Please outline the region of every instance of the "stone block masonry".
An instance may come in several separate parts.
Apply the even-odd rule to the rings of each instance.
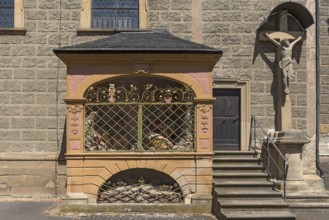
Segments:
[[[329,101],[328,97],[329,93],[329,64],[329,3],[325,0],[321,0],[320,3],[321,8],[320,15],[320,55],[321,83],[321,112],[320,110],[321,117],[320,121],[321,125],[320,130],[321,128],[321,134],[329,134],[329,112],[326,110],[329,109]],[[329,148],[327,151],[329,152]]]
[[[321,93],[320,102],[320,155],[321,167],[325,173],[325,185],[326,189],[329,189],[329,180],[328,182],[329,174],[329,121],[329,98],[328,100],[329,94],[329,34],[329,0],[320,0],[320,62],[320,73],[321,77],[320,82],[320,95]]]

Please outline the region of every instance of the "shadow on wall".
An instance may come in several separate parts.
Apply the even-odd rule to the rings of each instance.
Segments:
[[[329,157],[321,157],[321,167],[324,171],[325,173],[324,176],[325,174],[324,182],[326,191],[327,190],[329,190]]]
[[[329,17],[326,21],[326,23],[328,26],[328,35],[329,33]]]
[[[65,117],[65,121],[63,131],[61,145],[59,150],[59,154],[57,160],[58,158],[58,164],[61,165],[66,165],[65,155],[66,153],[66,140],[67,142],[66,135],[66,120],[67,120]]]

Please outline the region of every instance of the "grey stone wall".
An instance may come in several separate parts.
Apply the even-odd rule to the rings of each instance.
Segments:
[[[275,76],[274,63],[275,57],[275,46],[268,42],[258,42],[257,31],[261,24],[272,9],[282,2],[278,0],[265,1],[253,0],[202,0],[202,33],[203,43],[217,48],[223,50],[224,53],[214,71],[214,78],[230,78],[249,79],[251,82],[251,112],[261,120],[264,127],[269,128],[274,128],[274,118],[275,112],[273,103],[276,99],[276,85],[272,83]],[[191,39],[192,30],[191,13],[192,1],[149,0],[149,16],[151,28],[164,28],[169,30],[176,35],[184,38]],[[297,74],[291,84],[291,92],[293,119],[293,128],[306,130],[306,100],[307,80],[305,44],[296,46],[295,50],[301,52],[296,59],[295,69],[297,70]],[[301,1],[293,1],[306,5],[306,0]]]
[[[321,95],[320,102],[320,155],[321,167],[325,173],[325,185],[326,189],[329,189],[329,0],[321,0],[320,3],[321,8],[320,13],[320,72],[321,76],[320,81],[321,87],[320,91]]]
[[[322,126],[322,133],[329,133],[329,95],[328,97],[329,91],[329,0],[321,0],[320,3],[321,7],[320,14],[320,54],[321,76],[321,109],[320,114],[321,112],[321,118],[320,122]]]
[[[160,29],[164,29],[168,30],[172,33],[177,36],[188,40],[192,40],[192,0],[180,0],[176,1],[170,0],[148,0],[149,12],[148,10],[149,23],[149,27],[155,29],[159,28]]]
[[[62,160],[65,152],[65,106],[63,100],[66,89],[66,66],[51,52],[55,48],[100,38],[105,36],[77,36],[80,20],[81,0],[58,0],[24,0],[26,36],[0,34],[0,97],[2,102],[0,106],[0,195],[30,195],[56,196],[65,193],[65,164]],[[278,0],[202,0],[202,28],[201,32],[203,43],[223,50],[224,54],[214,71],[214,78],[231,78],[249,79],[251,83],[251,113],[259,118],[265,128],[274,128],[274,113],[275,85],[273,85],[275,48],[271,43],[258,41],[257,30],[268,14],[276,6],[284,1]],[[163,28],[180,37],[191,40],[193,31],[192,18],[192,6],[193,0],[148,0],[149,28]],[[306,129],[306,61],[306,45],[296,47],[302,53],[295,67],[297,74],[291,85],[291,94],[293,109],[293,128]],[[322,95],[321,102],[325,105],[322,109],[321,123],[329,123],[329,99],[325,96],[329,90],[326,81],[329,74],[328,38],[327,25],[329,0],[321,0],[322,38],[321,36],[322,54],[321,62],[322,68]],[[294,0],[304,5],[307,0]],[[55,155],[46,159],[44,155]]]
[[[275,108],[273,104],[276,99],[276,84],[272,82],[276,75],[274,62],[276,47],[269,42],[259,42],[258,37],[259,32],[258,29],[273,8],[283,1],[259,1],[239,0],[227,1],[203,0],[203,23],[204,43],[210,45],[223,49],[224,53],[214,72],[216,78],[228,78],[226,77],[250,79],[251,83],[251,114],[257,116],[265,128],[274,128],[274,122]],[[298,72],[296,77],[291,83],[291,91],[293,128],[298,129],[306,129],[306,96],[305,43],[302,48],[295,48],[295,51],[302,51],[301,56],[297,61],[295,68]],[[297,1],[304,5],[306,1]],[[296,46],[301,47],[301,45]]]
[[[77,42],[76,31],[79,25],[80,1],[63,1],[60,9],[60,0],[24,0],[26,36],[12,35],[0,35],[0,95],[2,102],[0,109],[0,171],[0,181],[3,186],[2,194],[14,196],[19,195],[32,196],[30,195],[55,196],[65,193],[65,167],[62,162],[57,162],[60,151],[62,156],[65,146],[62,142],[64,138],[65,110],[63,99],[66,89],[66,68],[51,51],[55,48]],[[46,160],[42,155],[54,155]]]
[[[23,196],[56,196],[65,194],[65,178],[66,174],[64,157],[65,149],[65,105],[63,101],[66,90],[66,66],[53,54],[53,48],[69,45],[100,38],[105,36],[76,36],[80,23],[81,0],[24,0],[24,6],[26,35],[0,35],[0,97],[2,102],[0,108],[0,195]],[[54,155],[50,158],[45,159],[44,155]]]

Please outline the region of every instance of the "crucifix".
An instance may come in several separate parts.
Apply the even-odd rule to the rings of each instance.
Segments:
[[[300,32],[296,32],[289,31],[288,26],[288,10],[282,10],[278,12],[278,23],[279,31],[263,31],[263,32],[259,40],[270,41],[277,47],[276,56],[276,68],[277,80],[277,112],[276,117],[277,131],[288,130],[292,130],[291,105],[289,85],[290,79],[294,77],[295,72],[293,66],[292,52],[294,45],[300,41],[302,41],[305,35],[305,31]]]

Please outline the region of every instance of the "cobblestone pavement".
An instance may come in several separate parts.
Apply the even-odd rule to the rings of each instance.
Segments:
[[[169,215],[161,214],[115,214],[103,215],[87,216],[82,213],[78,216],[72,215],[60,216],[56,216],[56,204],[51,202],[0,202],[0,220],[168,220],[215,220],[216,218],[210,215],[181,215],[167,214]]]

